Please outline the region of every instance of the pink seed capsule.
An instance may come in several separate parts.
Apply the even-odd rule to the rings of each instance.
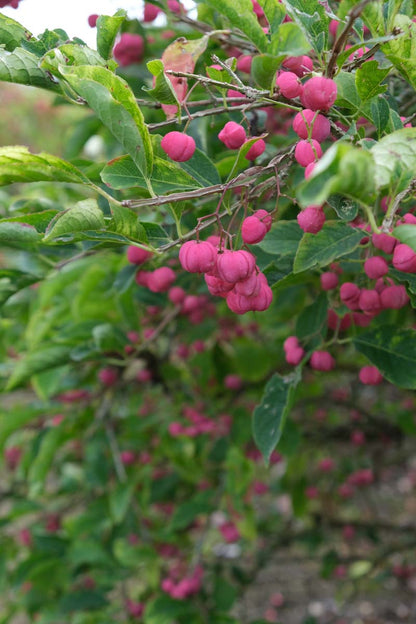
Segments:
[[[130,263],[139,265],[142,264],[152,257],[152,252],[146,250],[132,245],[127,248],[127,259]]]
[[[245,156],[247,160],[253,161],[258,157],[265,151],[266,145],[263,139],[258,139],[250,148]]]
[[[294,131],[296,132],[301,139],[307,139],[310,128],[312,128],[311,134],[311,138],[319,142],[322,142],[330,136],[330,123],[328,119],[322,115],[310,109],[305,109],[297,114],[294,118],[292,126]]]
[[[340,297],[343,304],[347,306],[351,310],[356,310],[360,308],[359,304],[360,294],[361,290],[355,283],[346,282],[341,285],[340,291]]]
[[[308,80],[304,85],[301,100],[305,107],[315,111],[320,110],[326,111],[330,109],[336,100],[337,94],[337,85],[332,79],[323,77],[316,76]]]
[[[238,251],[226,251],[222,254],[218,254],[217,265],[218,276],[224,281],[234,283],[244,280],[255,270],[255,259],[253,255],[248,252],[243,250]]]
[[[299,80],[298,76],[294,73],[290,72],[281,72],[276,80],[276,84],[279,88],[283,96],[289,99],[295,98],[301,95],[303,89],[302,85]]]
[[[295,159],[301,166],[306,167],[311,163],[319,159],[322,155],[322,149],[319,143],[314,139],[309,140],[302,140],[297,143],[295,150]]]
[[[294,72],[297,76],[301,77],[313,70],[313,63],[311,58],[307,56],[303,55],[304,56],[288,57],[282,62],[282,66],[289,70],[289,71]]]
[[[325,351],[315,351],[312,355],[310,361],[311,368],[315,370],[322,371],[328,371],[332,370],[335,366],[335,361],[329,352]]]
[[[191,273],[206,273],[212,270],[215,266],[217,258],[217,251],[213,245],[206,241],[198,242],[200,241],[192,240],[183,244],[179,252],[179,260],[183,269]]]
[[[385,259],[379,256],[374,256],[367,259],[364,264],[364,270],[367,276],[371,279],[377,279],[387,274],[389,269],[388,265]]]
[[[238,149],[244,144],[247,139],[245,129],[239,124],[232,121],[226,123],[222,130],[219,132],[218,137],[229,149]]]
[[[319,207],[315,206],[308,206],[297,215],[297,220],[300,227],[304,232],[316,234],[321,230],[325,222],[325,214],[323,210]]]
[[[365,366],[360,369],[359,374],[359,378],[362,383],[368,385],[378,385],[383,382],[383,377],[379,371],[376,366]]]
[[[195,142],[193,138],[180,132],[173,131],[166,134],[161,141],[161,147],[166,154],[173,160],[177,162],[184,162],[189,160],[194,154],[196,147]]]
[[[263,240],[267,232],[267,228],[265,224],[259,219],[255,215],[250,216],[243,220],[242,224],[241,233],[243,242],[247,244],[254,244],[258,243]]]
[[[411,273],[416,273],[416,255],[412,248],[405,244],[400,243],[396,245],[394,249],[393,258],[392,262],[394,267],[398,270]]]

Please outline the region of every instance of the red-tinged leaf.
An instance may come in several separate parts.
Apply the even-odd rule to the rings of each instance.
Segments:
[[[187,73],[193,73],[196,62],[201,54],[205,51],[208,41],[208,36],[203,36],[202,38],[189,41],[183,37],[180,37],[167,47],[162,56],[162,60],[165,71],[169,70]],[[178,102],[183,102],[186,96],[188,87],[186,78],[177,77],[168,74],[167,76],[171,82],[177,96]],[[162,107],[168,119],[174,117],[178,109],[176,105],[172,104],[162,104]]]

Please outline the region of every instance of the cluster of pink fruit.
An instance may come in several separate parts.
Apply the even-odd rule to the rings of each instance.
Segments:
[[[254,255],[246,250],[238,250],[234,251],[224,249],[221,240],[217,237],[211,237],[206,241],[191,240],[183,244],[179,253],[179,260],[183,269],[191,273],[204,273],[208,289],[212,295],[225,298],[228,306],[232,311],[238,314],[243,314],[249,311],[264,311],[269,307],[272,301],[272,292],[263,273],[258,269]],[[243,221],[243,242],[259,242],[271,226],[271,216],[265,210],[259,210]]]
[[[285,341],[283,345],[287,363],[295,366],[299,364],[305,356],[305,351],[301,346],[297,337],[295,336],[289,336]],[[319,371],[331,371],[335,366],[335,361],[331,354],[327,351],[320,351],[318,350],[313,352],[310,358],[309,363],[312,369]]]
[[[220,415],[216,421],[209,418],[202,413],[197,409],[185,406],[183,410],[184,417],[192,424],[188,425],[184,425],[178,421],[174,421],[170,423],[168,429],[171,436],[176,437],[181,436],[194,437],[205,434],[210,434],[214,436],[224,436],[229,434],[232,422],[231,417],[227,414]]]
[[[201,566],[196,566],[192,573],[178,580],[176,579],[174,574],[164,579],[163,580],[161,586],[163,591],[170,595],[173,599],[183,600],[194,594],[198,593],[202,586],[203,570]]]

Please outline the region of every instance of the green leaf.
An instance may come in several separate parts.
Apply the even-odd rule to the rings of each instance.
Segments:
[[[69,356],[70,348],[65,346],[49,345],[37,348],[36,352],[25,354],[17,363],[6,386],[6,390],[9,391],[17,387],[22,385],[26,382],[34,375],[38,373],[63,364],[69,360]]]
[[[110,351],[108,352],[114,351],[123,350],[126,343],[126,339],[125,336],[119,327],[110,323],[104,323],[94,327],[92,334],[96,348],[103,352]]]
[[[81,171],[71,164],[55,156],[44,153],[34,154],[30,153],[26,147],[20,146],[13,146],[0,148],[0,185],[5,185],[20,182],[31,182],[46,181],[61,182],[81,184],[92,186],[92,184],[88,179]]]
[[[292,22],[288,22],[281,25],[273,36],[272,35],[271,46],[272,54],[276,55],[293,56],[299,56],[308,53],[311,47],[309,42],[303,31],[298,24]]]
[[[212,596],[218,610],[223,611],[227,611],[231,608],[235,601],[237,597],[238,593],[236,588],[231,584],[222,576],[215,576],[214,583],[214,587]]]
[[[161,159],[155,155],[153,170],[151,180],[153,189],[157,194],[161,195],[181,190],[200,188],[202,185],[182,169],[177,163]],[[146,181],[140,172],[129,155],[118,157],[109,162],[100,173],[101,177],[104,183],[115,189],[128,189],[134,187],[146,188]]]
[[[66,441],[66,435],[60,426],[50,428],[42,437],[39,448],[35,457],[32,461],[30,466],[28,475],[29,489],[29,497],[36,499],[43,490],[45,482],[58,448]]]
[[[5,219],[0,219],[0,230],[1,228],[1,224],[6,223],[20,223],[29,225],[34,227],[38,232],[43,233],[46,229],[52,218],[58,214],[58,211],[54,209],[44,210],[39,212],[26,214],[14,217],[10,217]]]
[[[267,253],[279,256],[286,255],[286,254],[295,255],[303,235],[303,233],[296,220],[291,221],[278,221],[277,223],[273,224],[271,229],[266,235],[262,242],[258,244],[258,247]]]
[[[365,203],[371,203],[375,200],[377,167],[374,162],[373,153],[362,149],[356,148],[344,142],[337,142],[328,149],[316,165],[311,176],[299,185],[297,192],[297,196],[302,206],[314,205],[322,205],[330,195],[338,193]]]
[[[271,454],[281,437],[284,429],[286,418],[291,407],[295,385],[294,378],[289,379],[281,377],[276,372],[268,382],[265,388],[261,404],[255,408],[253,418],[253,434],[255,442],[262,454],[267,464]]]
[[[173,533],[185,529],[194,521],[197,516],[210,513],[215,508],[210,500],[211,494],[206,492],[202,492],[194,496],[193,500],[187,501],[177,505],[175,512],[169,525],[168,530]]]
[[[45,71],[48,71],[59,78],[62,78],[61,66],[81,66],[88,65],[105,67],[108,65],[103,57],[96,51],[87,46],[70,43],[67,43],[47,52],[42,59],[41,66]]]
[[[356,349],[367,357],[373,365],[375,365],[386,379],[400,388],[412,389],[416,389],[416,331],[413,329],[401,329],[395,325],[386,325],[375,328],[376,329],[358,336],[353,341]]]
[[[162,595],[148,601],[144,613],[144,624],[171,624],[177,620],[180,617],[188,614],[190,607],[188,602],[175,600],[166,595]],[[190,623],[192,620],[192,616],[186,620]]]
[[[108,601],[104,594],[97,590],[80,590],[69,592],[60,599],[59,608],[62,613],[67,614],[77,611],[88,611],[101,609],[107,605]]]
[[[186,172],[203,187],[209,186],[221,183],[221,178],[212,160],[202,150],[196,149],[192,158],[188,161],[179,163],[181,168]]]
[[[96,24],[97,32],[97,49],[100,55],[105,59],[107,59],[111,57],[116,36],[127,16],[126,11],[121,9],[116,12],[114,16],[100,15],[97,20]]]
[[[18,406],[20,405],[14,404],[12,413],[10,409],[0,412],[0,449],[2,449],[6,441],[14,432],[24,428],[29,423],[43,416],[44,416],[44,407],[34,407],[31,405],[26,405],[23,407]],[[3,402],[5,404],[4,399]]]
[[[233,0],[197,0],[198,4],[202,2],[211,7],[227,18],[231,26],[245,34],[248,39],[257,47],[260,52],[266,52],[270,44],[253,11],[253,6],[250,0],[241,0],[237,3]]]
[[[79,202],[72,208],[59,213],[51,221],[46,231],[44,239],[45,242],[71,234],[75,232],[81,232],[91,230],[98,230],[104,227],[104,217],[102,212],[98,206],[96,200],[88,199]]]
[[[388,42],[381,46],[382,51],[403,77],[416,89],[416,65],[415,61],[416,55],[416,25],[411,18],[399,13],[395,18],[393,24],[393,28],[404,34]]]
[[[324,225],[321,231],[316,234],[305,233],[302,238],[295,258],[294,267],[294,273],[298,273],[313,268],[324,267],[339,258],[352,252],[359,244],[362,238],[362,231],[341,222],[335,221],[328,221]]]
[[[124,519],[128,511],[135,489],[135,483],[119,483],[109,496],[109,507],[111,518],[115,524],[120,524]]]
[[[251,74],[257,84],[261,87],[267,89],[271,89],[274,84],[276,72],[284,57],[284,54],[280,57],[269,54],[261,54],[253,57],[251,68]]]
[[[173,105],[177,105],[180,110],[180,104],[171,81],[167,78],[164,72],[164,66],[162,60],[152,60],[147,63],[147,67],[149,71],[155,78],[153,88],[143,87],[143,88],[154,100],[163,104]]]
[[[354,74],[349,72],[341,71],[334,79],[337,85],[337,96],[336,105],[340,106],[340,107],[349,109],[356,112],[360,109],[361,104],[361,100],[357,90],[357,87]]]
[[[112,208],[112,218],[110,222],[107,226],[108,230],[112,231],[136,242],[147,242],[147,236],[145,230],[139,221],[138,215],[134,211],[122,206],[114,205]]]
[[[370,100],[379,94],[384,93],[387,89],[387,84],[381,84],[390,72],[390,67],[380,69],[376,60],[365,62],[362,66],[357,69],[355,75],[355,81],[358,94],[363,103]]]
[[[322,53],[328,46],[329,18],[323,5],[317,0],[283,0],[283,3],[292,19],[301,27],[305,35],[308,39],[311,45],[318,54]]]
[[[56,92],[62,92],[61,86],[55,79],[39,66],[39,59],[32,53],[22,48],[16,48],[12,53],[8,53],[5,49],[0,48],[0,79],[1,81],[27,85],[47,89]]]
[[[27,225],[26,223],[2,221],[0,224],[0,243],[6,245],[11,244],[13,247],[16,242],[19,245],[35,244],[40,241],[42,237],[33,226]]]
[[[399,193],[406,188],[414,175],[416,168],[416,128],[403,128],[384,137],[374,145],[371,151],[375,164],[375,178],[378,189],[387,187],[394,188],[395,194]]]
[[[12,52],[17,47],[21,45],[22,40],[28,40],[32,38],[31,33],[19,23],[11,18],[1,13],[0,14],[0,45],[3,45],[7,51]]]
[[[410,247],[416,252],[416,225],[412,224],[405,225],[401,225],[395,228],[392,233],[394,237],[398,239],[402,243],[406,244]]]
[[[304,308],[297,319],[296,328],[296,336],[302,341],[308,338],[316,336],[326,327],[327,321],[328,299],[327,294],[323,291],[317,298],[314,303]]]
[[[378,137],[380,137],[385,130],[386,130],[390,120],[390,108],[387,102],[384,98],[380,97],[376,97],[371,103],[371,118],[377,130]]]
[[[92,108],[103,123],[120,143],[132,158],[146,180],[149,180],[153,165],[153,154],[150,136],[141,111],[137,105],[134,94],[126,81],[103,67],[79,66],[81,67],[61,67],[61,71],[71,86],[88,104]]]
[[[270,34],[273,36],[280,26],[286,14],[285,10],[282,4],[277,2],[274,0],[259,0],[259,3],[263,10],[269,24]]]
[[[349,222],[354,220],[358,212],[359,204],[353,200],[352,200],[341,195],[336,195],[336,194],[329,197],[327,201],[330,206],[335,210],[339,218],[343,220]]]

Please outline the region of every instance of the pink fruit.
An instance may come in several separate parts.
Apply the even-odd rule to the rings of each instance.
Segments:
[[[409,298],[406,291],[405,287],[402,285],[393,285],[385,288],[380,294],[380,298],[382,307],[388,309],[399,309],[407,305]]]
[[[322,290],[327,291],[334,289],[337,287],[339,279],[337,274],[332,272],[325,272],[321,274],[320,278],[321,286]]]
[[[263,139],[258,139],[250,148],[245,156],[247,160],[253,161],[265,151],[266,145]]]
[[[20,461],[22,453],[22,449],[17,446],[12,446],[4,449],[4,456],[5,462],[9,470],[15,470],[17,467]]]
[[[305,107],[315,111],[319,110],[328,111],[334,103],[337,96],[337,85],[332,79],[323,77],[316,76],[308,80],[304,85],[301,98],[302,102]]]
[[[132,451],[121,451],[120,456],[121,462],[125,465],[131,465],[135,462],[136,458],[135,453]]]
[[[144,8],[143,21],[146,22],[151,22],[155,20],[157,16],[161,11],[161,9],[153,4],[145,3]]]
[[[92,28],[96,27],[96,23],[99,16],[98,14],[92,14],[88,16],[88,23],[91,28]]]
[[[127,259],[130,263],[139,265],[145,262],[153,256],[152,252],[146,250],[132,245],[128,247],[127,252]]]
[[[241,377],[237,375],[233,374],[228,374],[224,379],[224,385],[227,389],[234,390],[240,390],[243,384]]]
[[[318,469],[322,472],[323,472],[327,473],[332,471],[335,467],[335,462],[332,458],[328,457],[324,457],[326,458],[321,459],[318,464]]]
[[[371,279],[377,279],[387,274],[389,269],[388,265],[385,259],[379,256],[374,256],[367,259],[364,264],[364,270],[367,276]]]
[[[373,246],[387,254],[392,254],[395,247],[398,242],[398,240],[392,236],[385,233],[378,234],[374,233],[372,236],[372,242]]]
[[[362,289],[360,293],[359,300],[359,308],[366,314],[371,314],[369,315],[377,314],[381,309],[381,302],[379,293],[374,289]]]
[[[392,263],[394,267],[398,270],[411,273],[416,273],[416,255],[412,248],[405,244],[400,243],[395,246],[393,256]]]
[[[305,169],[304,174],[305,179],[307,179],[311,176],[316,165],[316,163],[315,162],[311,162]]]
[[[192,137],[177,131],[173,131],[166,134],[161,141],[161,147],[168,157],[177,162],[184,162],[189,160],[194,154],[196,147],[194,139]]]
[[[297,215],[297,220],[300,227],[304,232],[316,234],[321,230],[325,222],[325,214],[321,208],[316,206],[308,206]]]
[[[294,118],[292,126],[294,131],[296,132],[301,139],[307,139],[309,130],[312,126],[311,138],[319,142],[322,142],[330,136],[330,123],[328,119],[315,111],[309,109],[305,109],[297,114]]]
[[[314,370],[323,371],[328,371],[332,370],[335,366],[335,361],[329,352],[325,351],[316,351],[312,353],[310,361],[310,365]]]
[[[107,367],[109,368],[104,368],[99,371],[98,373],[98,377],[101,382],[102,383],[106,386],[110,386],[114,385],[117,381],[118,379],[118,375],[117,371],[113,368]]]
[[[259,293],[262,283],[259,274],[254,271],[248,278],[242,281],[237,282],[234,287],[234,292],[240,295],[247,297],[251,297],[255,296]]]
[[[232,89],[228,89],[226,94],[227,98],[232,98],[245,99],[246,97],[245,95],[238,91]],[[233,105],[239,105],[239,103],[235,102],[234,102],[230,104]]]
[[[232,291],[234,284],[225,281],[215,276],[210,276],[212,275],[205,274],[205,281],[207,285],[209,292],[214,296],[226,297],[228,292]]]
[[[226,251],[218,255],[217,266],[218,275],[223,281],[235,284],[236,282],[244,280],[255,270],[255,259],[253,255],[248,252],[243,250],[238,251]]]
[[[213,245],[206,241],[198,242],[200,241],[192,240],[184,243],[181,247],[179,253],[179,260],[183,269],[191,273],[206,273],[210,271],[215,267],[217,256],[217,251]]]
[[[295,150],[295,159],[301,166],[306,167],[310,164],[319,159],[322,155],[322,150],[320,144],[314,139],[309,140],[302,140],[297,143]]]
[[[259,4],[257,0],[251,0],[253,6],[253,10],[257,17],[259,18],[263,16],[264,16],[264,12],[262,8]]]
[[[401,220],[406,224],[412,224],[412,225],[416,224],[416,216],[410,213],[405,213],[407,214],[404,214]]]
[[[270,231],[272,225],[273,219],[271,214],[267,211],[263,209],[257,209],[252,215],[259,219],[265,224],[267,232]]]
[[[303,56],[292,57],[288,57],[282,62],[282,66],[294,73],[298,76],[301,77],[313,70],[313,63],[311,59],[307,56],[303,55]]]
[[[120,66],[127,66],[135,63],[139,63],[142,59],[144,51],[144,40],[140,35],[131,33],[122,33],[119,41],[115,46],[113,50],[113,55]]]
[[[291,365],[296,366],[301,362],[305,354],[305,352],[303,348],[299,346],[291,349],[287,349],[286,351],[285,358],[287,363]]]
[[[284,341],[283,346],[284,350],[287,352],[299,347],[299,342],[297,337],[295,336],[290,336]]]
[[[368,365],[370,366],[365,366],[359,370],[359,378],[362,383],[368,385],[378,385],[383,382],[383,377],[377,368],[377,367]]]
[[[179,14],[183,11],[183,7],[179,1],[175,0],[167,0],[167,6],[168,8],[172,13]]]
[[[232,149],[238,149],[245,143],[246,139],[246,133],[244,128],[240,124],[230,121],[225,124],[225,125],[218,135],[218,138],[225,144],[227,148]]]
[[[249,74],[251,73],[252,58],[254,58],[252,56],[248,55],[241,55],[237,60],[237,69],[242,72]]]
[[[233,543],[239,540],[241,536],[236,526],[232,522],[228,522],[221,525],[219,529],[224,539],[228,543]]]
[[[156,293],[165,292],[170,288],[175,279],[175,273],[171,268],[167,267],[161,267],[152,272],[148,275],[147,282],[147,286],[151,291]]]
[[[347,306],[351,310],[355,310],[359,309],[360,289],[355,283],[345,282],[340,289],[340,297],[343,304]]]
[[[279,88],[283,96],[289,99],[295,98],[301,95],[303,89],[302,85],[299,80],[298,76],[294,73],[290,72],[281,72],[276,80],[276,84]]]
[[[265,276],[261,272],[259,275],[259,279],[264,278],[259,293],[251,298],[253,307],[252,308],[253,311],[264,311],[269,308],[272,302],[273,298],[273,294],[271,289],[267,283]]]
[[[241,233],[243,242],[247,244],[254,244],[258,243],[263,240],[267,232],[267,228],[265,224],[259,219],[255,215],[250,216],[243,220],[242,224]]]
[[[340,318],[333,310],[329,309],[327,316],[327,323],[329,328],[334,331],[338,328],[338,331],[346,331],[351,325],[352,320],[351,315],[347,314]]]
[[[169,288],[168,295],[168,297],[170,301],[176,305],[178,305],[182,303],[186,295],[185,291],[180,287],[176,286]]]

